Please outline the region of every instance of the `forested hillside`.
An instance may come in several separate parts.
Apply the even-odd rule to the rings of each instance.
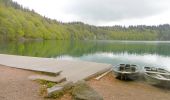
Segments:
[[[19,5],[11,0],[0,0],[0,40],[9,40],[30,39],[51,39],[64,40],[75,39],[84,40],[88,39],[90,40],[95,39],[99,39],[120,40],[170,40],[170,25],[166,24],[165,25],[153,26],[146,26],[142,25],[136,26],[123,27],[121,26],[103,27],[99,27],[85,24],[80,22],[64,23],[44,17],[38,14],[32,10],[26,9],[20,5]]]

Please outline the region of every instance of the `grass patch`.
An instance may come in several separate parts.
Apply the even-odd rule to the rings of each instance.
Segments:
[[[54,93],[48,97],[47,94],[47,88],[50,88],[57,84],[58,83],[51,82],[44,80],[36,80],[40,85],[41,83],[41,86],[39,92],[40,95],[46,98],[50,98],[54,99],[62,97],[64,95],[65,91],[61,91],[61,92]]]
[[[68,94],[71,96],[72,96],[72,92],[71,94],[72,90],[73,89],[68,89],[70,90],[65,90],[51,94],[49,97],[46,98],[56,99],[57,99],[57,100],[63,96],[63,95]]]
[[[66,95],[66,93],[71,95],[72,88],[71,87],[67,89],[68,88],[64,89],[62,90],[64,91],[55,92],[57,93],[52,93],[51,95],[47,95],[47,88],[50,88],[57,84],[58,83],[51,82],[44,80],[36,80],[41,86],[39,92],[40,95],[46,98],[56,99],[61,98],[65,93]]]
[[[57,84],[57,83],[44,80],[38,80],[36,81],[42,85],[44,85],[48,88],[50,88]]]

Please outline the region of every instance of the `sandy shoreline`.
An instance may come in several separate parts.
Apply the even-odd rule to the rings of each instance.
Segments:
[[[40,88],[40,84],[36,82],[32,81],[28,79],[28,76],[37,74],[37,73],[30,71],[23,70],[14,68],[12,68],[0,65],[0,100],[54,100],[52,99],[44,99],[42,96],[41,98],[39,90]],[[67,96],[63,96],[60,100],[69,100],[70,98],[70,97],[66,95]]]
[[[136,82],[125,82],[115,79],[111,73],[109,74],[100,80],[98,81],[94,79],[89,80],[87,83],[92,87],[100,94],[104,97],[104,100],[150,100],[170,100],[170,90],[161,89],[147,84],[146,83]],[[19,69],[11,68],[0,65],[0,100],[46,100],[48,99],[44,99],[40,96],[39,95],[39,87],[40,85],[38,83],[28,80],[28,76],[36,74],[36,73],[29,71]],[[66,95],[59,99],[62,100],[71,100],[71,97],[68,95]]]
[[[167,90],[155,87],[143,82],[131,81],[128,82],[119,80],[114,78],[112,72],[105,77],[100,80],[101,81],[95,81],[97,80],[93,79],[87,82],[91,85],[89,86],[91,86],[97,91],[104,97],[104,100],[170,100],[170,90]]]
[[[27,77],[28,76],[35,73],[32,72],[23,70],[16,69],[14,68],[3,67],[5,66],[0,65],[0,100],[42,100],[42,98],[38,96],[38,93],[39,85],[36,83],[29,81]]]

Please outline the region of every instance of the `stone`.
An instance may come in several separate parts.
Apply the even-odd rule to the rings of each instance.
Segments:
[[[51,97],[55,94],[57,94],[63,91],[63,87],[61,86],[54,86],[52,87],[47,89],[47,97]]]
[[[63,89],[66,90],[70,90],[73,86],[74,88],[74,83],[71,81],[66,81],[58,85],[63,86]]]
[[[67,82],[62,82],[64,83],[57,84],[52,87],[47,89],[47,97],[52,97],[52,96],[60,94],[67,90],[71,89],[74,85],[73,82],[69,81],[65,81]]]
[[[103,100],[103,97],[100,95],[92,88],[84,81],[77,81],[79,82],[75,83],[75,85],[72,91],[73,99],[76,100]]]
[[[60,76],[54,77],[46,75],[34,75],[27,77],[31,80],[45,80],[51,82],[59,83],[65,81],[66,81],[66,77],[63,77],[59,75]]]

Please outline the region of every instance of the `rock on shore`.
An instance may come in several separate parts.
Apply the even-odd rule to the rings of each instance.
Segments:
[[[103,100],[103,97],[100,95],[92,88],[84,81],[78,81],[75,85],[75,87],[74,87],[72,92],[73,98],[75,100]]]

